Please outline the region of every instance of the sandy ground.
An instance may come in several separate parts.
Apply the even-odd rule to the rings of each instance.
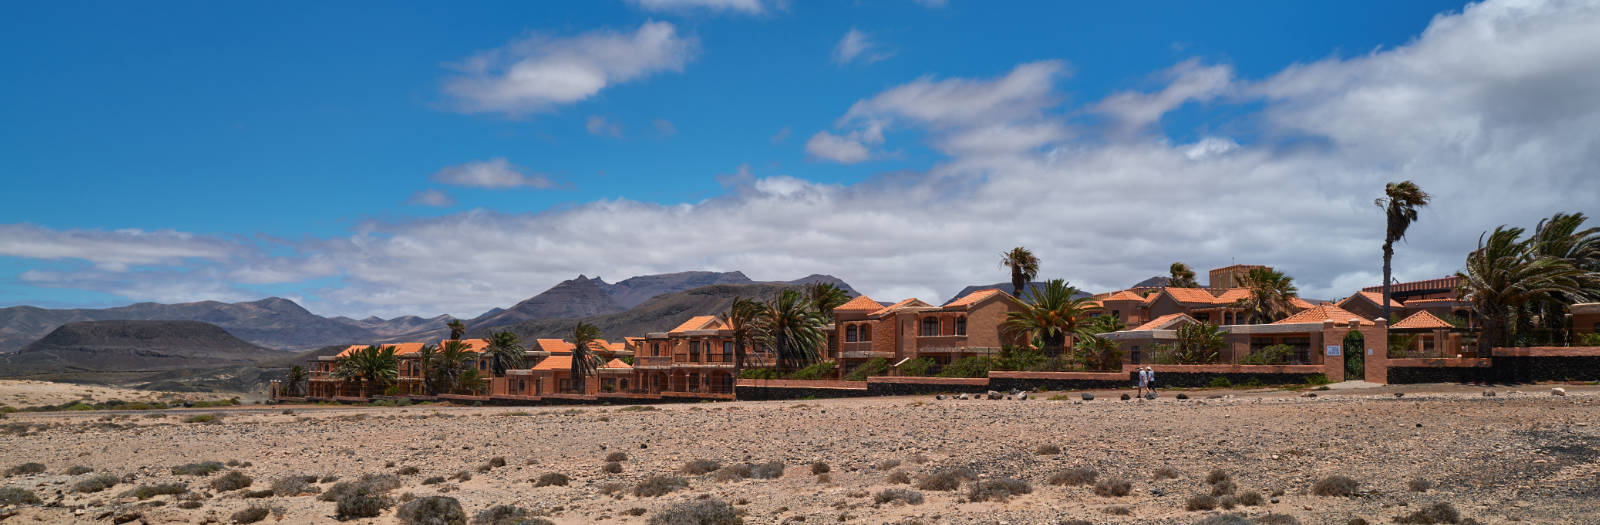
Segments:
[[[193,393],[176,393],[101,386],[29,380],[0,380],[0,405],[19,408],[33,406],[58,405],[77,400],[96,402],[119,400],[132,402],[171,401],[175,399],[203,400],[226,399],[235,394]]]
[[[227,522],[234,512],[255,504],[278,509],[265,523],[333,522],[335,505],[310,496],[246,498],[244,493],[296,474],[336,475],[345,479],[415,467],[390,497],[445,495],[458,498],[469,516],[497,503],[522,506],[557,523],[643,523],[672,504],[708,497],[735,504],[747,523],[1057,523],[1072,519],[1100,523],[1195,523],[1220,514],[1291,516],[1271,523],[1344,524],[1357,516],[1377,525],[1441,501],[1480,523],[1600,524],[1600,387],[1568,386],[1568,396],[1552,396],[1549,386],[1495,387],[1496,397],[1482,397],[1483,389],[1449,384],[1322,392],[1315,399],[1285,391],[1189,391],[1185,402],[1166,391],[1158,401],[1119,401],[1116,392],[1099,392],[1095,401],[1067,400],[937,400],[931,396],[804,401],[677,404],[642,410],[619,407],[297,407],[288,415],[279,407],[171,410],[154,414],[72,413],[13,414],[0,424],[27,426],[26,435],[0,434],[0,468],[36,460],[46,472],[6,477],[3,485],[33,490],[45,503],[0,511],[5,523],[105,522],[136,513],[146,523]],[[949,467],[968,467],[987,479],[1010,477],[1028,481],[1032,491],[1003,502],[969,502],[966,485],[956,491],[921,490],[923,504],[875,503],[873,495],[890,488],[914,488],[921,476]],[[708,476],[683,475],[688,487],[659,497],[634,497],[630,488],[647,476],[671,475],[689,461],[704,458],[724,464],[781,461],[788,466],[780,479],[719,482]],[[1203,479],[1213,468],[1228,471],[1240,492],[1281,493],[1276,502],[1225,510],[1186,511],[1186,499],[1213,490]],[[250,462],[234,468],[255,480],[245,491],[217,491],[207,484],[222,475],[174,476],[169,467],[202,460]],[[1126,497],[1097,496],[1090,486],[1051,486],[1050,475],[1075,466],[1132,482]],[[1361,482],[1354,498],[1310,495],[1313,482],[1338,474]],[[120,494],[138,485],[185,482],[194,494],[140,500]],[[119,475],[123,482],[101,493],[75,493],[72,484],[100,473]],[[536,486],[529,481],[551,471],[572,477],[568,486]],[[606,454],[625,452],[621,474],[601,472]],[[424,484],[425,478],[469,471],[471,480]],[[220,423],[183,423],[187,415],[221,413]],[[1434,484],[1427,492],[1410,491],[1407,483],[1420,477]],[[393,508],[378,517],[354,523],[395,523]],[[1152,479],[1164,465],[1179,471],[1177,479]],[[508,465],[479,472],[478,467],[497,455]],[[812,462],[830,466],[826,479],[812,474]],[[912,485],[890,482],[895,471],[909,474]],[[176,508],[185,497],[200,500],[199,509]],[[66,475],[69,466],[93,467],[95,473]],[[1061,454],[1037,454],[1040,445],[1060,446]],[[616,496],[605,495],[607,483],[626,487]],[[899,466],[881,471],[884,461],[900,461]]]

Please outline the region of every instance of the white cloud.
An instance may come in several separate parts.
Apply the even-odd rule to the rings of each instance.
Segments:
[[[855,61],[859,58],[860,62],[868,64],[886,59],[892,56],[893,52],[883,50],[868,38],[867,34],[853,27],[840,40],[836,45],[833,52],[833,60],[837,63],[842,65]]]
[[[83,229],[55,230],[24,224],[0,225],[0,255],[45,260],[81,260],[90,262],[103,269],[124,270],[132,265],[155,264],[175,264],[185,259],[224,260],[233,255],[234,246],[223,240],[170,230],[147,231],[138,229],[121,229],[112,231]]]
[[[1187,144],[1148,133],[1108,134],[1069,123],[1068,116],[1111,105],[1099,100],[1062,108],[1065,95],[1055,87],[1066,66],[1055,62],[1024,64],[997,78],[918,79],[863,99],[846,110],[836,128],[811,141],[836,141],[832,160],[870,159],[890,125],[919,132],[946,157],[925,171],[889,171],[852,184],[820,184],[782,175],[756,176],[747,165],[721,178],[728,189],[723,196],[676,205],[605,199],[530,215],[476,210],[434,218],[372,224],[348,236],[294,243],[295,253],[323,256],[338,272],[340,286],[310,291],[316,312],[357,315],[447,312],[466,316],[525,298],[580,273],[610,278],[693,269],[744,271],[755,279],[790,279],[813,273],[832,273],[880,300],[914,296],[939,301],[966,285],[1005,281],[996,254],[1015,245],[1031,246],[1043,259],[1042,277],[1063,277],[1086,289],[1100,291],[1131,285],[1181,260],[1202,270],[1235,262],[1270,264],[1292,274],[1306,297],[1337,298],[1377,281],[1383,216],[1371,203],[1388,180],[1414,179],[1436,197],[1396,252],[1397,279],[1433,278],[1455,270],[1482,231],[1504,223],[1528,226],[1555,211],[1600,213],[1600,82],[1600,8],[1564,3],[1491,1],[1436,19],[1418,39],[1394,49],[1297,65],[1260,79],[1233,79],[1212,104],[1243,103],[1240,115]],[[118,276],[150,289],[199,290],[228,275],[194,271]],[[256,256],[218,255],[270,280],[329,271],[310,261],[300,266]],[[224,264],[206,259],[164,259],[148,248],[138,260],[182,269]],[[1188,76],[1175,75],[1145,99],[1155,109],[1196,95],[1159,97]],[[138,293],[132,285],[80,285]],[[439,265],[438,254],[472,254]],[[1149,123],[1149,110],[1121,113]],[[0,248],[18,234],[0,229]],[[39,237],[72,237],[46,229]],[[21,257],[53,253],[35,247]],[[77,247],[84,258],[100,250]]]
[[[680,36],[672,23],[651,21],[643,24],[636,32],[594,31],[567,38],[535,36],[515,41],[504,47],[478,54],[456,65],[461,74],[446,81],[444,91],[456,99],[460,110],[473,113],[500,113],[510,116],[520,116],[587,99],[610,86],[666,71],[680,71],[698,52],[697,38]]]
[[[408,199],[407,204],[411,205],[441,207],[446,207],[455,205],[457,201],[444,191],[433,189],[425,189],[415,193]]]
[[[701,9],[712,11],[732,11],[750,14],[758,14],[763,12],[764,8],[760,0],[630,0],[635,4],[644,9],[652,11],[684,11]]]
[[[676,126],[670,121],[658,118],[652,121],[653,126],[661,137],[668,137],[675,136],[678,132]]]
[[[531,176],[524,174],[522,169],[509,163],[506,158],[494,158],[487,161],[478,161],[444,168],[433,174],[431,180],[436,182],[460,186],[493,189],[502,189],[520,187],[530,187],[540,189],[550,188],[554,185],[547,177],[536,175]]]
[[[774,145],[785,141],[791,135],[792,131],[790,127],[786,126],[769,138],[769,142]]]
[[[622,126],[618,123],[608,121],[606,117],[598,115],[592,115],[586,121],[585,128],[590,134],[598,136],[609,136],[615,138],[623,137]]]
[[[865,161],[872,156],[869,146],[883,143],[882,125],[870,125],[863,129],[855,130],[843,135],[837,135],[821,130],[808,139],[805,146],[806,152],[813,158],[848,164]]]
[[[1233,73],[1231,67],[1224,65],[1204,65],[1197,59],[1189,59],[1166,70],[1160,76],[1166,83],[1164,89],[1154,93],[1125,92],[1112,95],[1095,106],[1093,110],[1113,118],[1126,128],[1137,129],[1156,122],[1165,114],[1190,101],[1208,101],[1226,94],[1232,87]]]

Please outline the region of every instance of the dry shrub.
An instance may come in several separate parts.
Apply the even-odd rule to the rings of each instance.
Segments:
[[[30,462],[14,466],[6,470],[5,475],[8,477],[20,475],[25,475],[43,473],[46,469],[44,464],[34,462]]]
[[[924,497],[921,492],[915,490],[903,488],[889,488],[878,492],[874,497],[874,501],[879,504],[892,503],[917,505],[924,502]]]
[[[1357,493],[1360,483],[1346,476],[1336,475],[1324,478],[1316,482],[1313,486],[1311,491],[1314,495],[1321,496],[1332,496],[1349,497],[1353,496]]]
[[[1241,505],[1250,506],[1258,506],[1265,503],[1265,498],[1260,492],[1254,491],[1249,491],[1238,494],[1236,499]]]
[[[1212,485],[1211,495],[1218,497],[1234,494],[1237,490],[1236,484],[1230,480],[1222,480]]]
[[[358,518],[377,517],[393,503],[383,494],[375,492],[370,486],[361,485],[338,499],[336,505],[336,519],[343,520]]]
[[[1231,510],[1237,507],[1238,505],[1237,501],[1233,495],[1224,495],[1217,498],[1217,502],[1219,507],[1225,510]]]
[[[636,484],[633,490],[633,494],[638,497],[657,497],[687,487],[688,483],[682,478],[671,476],[653,476]]]
[[[183,509],[197,509],[203,506],[203,502],[196,500],[187,500],[178,503],[177,506]]]
[[[738,510],[725,502],[715,499],[706,499],[696,501],[680,503],[659,512],[648,521],[649,525],[741,525],[743,521]]]
[[[617,462],[626,461],[629,457],[623,452],[618,451],[609,453],[605,458],[605,462]]]
[[[421,470],[417,467],[413,466],[407,466],[401,468],[397,470],[396,474],[402,476],[409,476],[418,474]]]
[[[400,523],[407,525],[457,525],[466,523],[467,516],[460,503],[455,498],[440,496],[430,496],[414,499],[404,504],[396,511],[396,516]]]
[[[553,486],[567,486],[570,481],[569,477],[560,473],[551,472],[540,475],[535,481],[534,487]]]
[[[911,455],[906,460],[915,464],[923,464],[927,462],[928,458],[924,455],[920,453]]]
[[[1195,525],[1254,525],[1251,520],[1236,514],[1222,514],[1210,516],[1196,523]]]
[[[1226,481],[1231,481],[1231,476],[1226,472],[1220,469],[1216,469],[1209,472],[1205,480],[1205,483],[1214,485]]]
[[[1408,482],[1408,490],[1415,492],[1425,492],[1432,489],[1434,485],[1431,481],[1421,478],[1417,478]]]
[[[1103,512],[1113,515],[1124,516],[1132,515],[1132,509],[1125,506],[1114,506],[1103,509]]]
[[[473,523],[477,525],[538,525],[542,522],[551,523],[546,520],[533,517],[528,510],[519,507],[508,505],[495,505],[476,514],[473,519]]]
[[[214,490],[221,491],[229,491],[241,489],[250,486],[253,481],[249,476],[237,471],[232,471],[211,481],[210,485]]]
[[[246,491],[242,493],[242,497],[247,498],[265,498],[274,496],[274,491],[270,489],[261,489],[263,490]]]
[[[492,458],[486,463],[490,466],[494,468],[498,468],[506,466],[507,462],[506,458],[502,456],[497,456]]]
[[[1007,501],[1013,496],[1028,494],[1032,491],[1031,487],[1027,482],[1012,478],[996,478],[972,483],[968,495],[968,499],[975,502],[988,501]]]
[[[621,473],[623,469],[620,462],[612,461],[606,463],[602,468],[602,472],[613,474]]]
[[[1395,518],[1396,523],[1424,525],[1443,524],[1458,524],[1461,520],[1459,512],[1449,503],[1439,502],[1406,515]]]
[[[41,500],[32,491],[18,487],[5,487],[0,489],[0,505],[40,504]]]
[[[1037,447],[1034,451],[1036,455],[1056,455],[1060,454],[1062,450],[1059,446],[1052,444],[1044,444]]]
[[[817,474],[815,480],[819,483],[826,484],[831,483],[831,475],[827,473]]]
[[[621,483],[615,482],[609,482],[599,485],[598,490],[601,494],[614,496],[620,499],[621,495],[625,490],[627,486]]]
[[[69,468],[65,472],[65,474],[70,475],[80,475],[93,472],[94,470],[93,468],[85,466],[74,466]]]
[[[716,471],[711,478],[718,482],[727,482],[743,480],[751,476],[752,467],[748,464],[734,464],[722,468]]]
[[[889,483],[902,484],[910,484],[911,480],[909,474],[902,470],[897,470],[890,473],[886,478]]]
[[[88,478],[78,482],[73,485],[73,491],[81,493],[94,493],[106,490],[116,485],[120,482],[120,478],[110,475],[103,474]]]
[[[691,475],[700,475],[716,471],[720,468],[720,464],[715,461],[707,459],[696,459],[687,463],[680,469],[680,473]]]
[[[962,482],[967,481],[974,481],[978,479],[977,473],[970,469],[964,468],[948,468],[929,474],[918,483],[918,488],[923,490],[946,491],[953,491],[959,489]]]
[[[365,493],[371,495],[382,495],[399,488],[401,484],[398,478],[392,475],[366,474],[356,480],[337,483],[318,496],[317,500],[337,502],[358,493]]]
[[[780,461],[771,461],[765,463],[755,464],[751,465],[751,472],[750,477],[757,479],[773,479],[780,478],[783,474],[786,465]]]
[[[1218,503],[1216,498],[1207,494],[1200,494],[1188,498],[1185,503],[1185,509],[1189,511],[1203,511],[1212,510],[1217,507]]]
[[[424,485],[435,485],[443,483],[446,481],[446,478],[439,476],[434,476],[425,479],[422,483]]]
[[[263,520],[271,513],[271,509],[264,507],[252,506],[233,513],[230,517],[231,523],[244,524],[255,523]]]
[[[180,483],[164,483],[166,484],[147,485],[143,485],[125,492],[121,495],[124,497],[134,497],[140,500],[146,500],[159,495],[171,495],[182,494],[188,491],[187,485]]]
[[[470,472],[464,471],[460,471],[448,477],[450,479],[463,482],[471,480],[472,476]]]
[[[811,472],[815,475],[824,474],[831,471],[831,467],[827,463],[818,461],[813,463],[811,466]]]
[[[1281,514],[1267,514],[1253,519],[1254,525],[1301,525],[1301,522],[1296,518],[1292,516]]]
[[[896,459],[890,459],[888,460],[881,461],[874,465],[875,469],[884,471],[891,470],[901,465],[901,461]]]
[[[1164,466],[1157,469],[1152,478],[1157,481],[1165,479],[1176,479],[1181,477],[1181,473],[1176,469],[1170,466]]]
[[[222,463],[215,461],[204,461],[206,462],[193,463],[177,466],[171,468],[171,473],[175,475],[184,475],[205,476],[223,470],[224,467]]]
[[[1095,494],[1104,497],[1120,497],[1128,495],[1131,491],[1131,482],[1118,478],[1102,479],[1096,483],[1094,490]]]
[[[1098,474],[1095,470],[1084,467],[1077,467],[1068,469],[1052,474],[1048,479],[1048,483],[1052,485],[1080,485],[1092,483],[1096,480]]]

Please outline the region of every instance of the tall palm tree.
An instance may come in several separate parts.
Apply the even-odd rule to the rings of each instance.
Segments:
[[[466,327],[462,321],[453,319],[446,323],[446,324],[450,331],[450,340],[460,340],[466,331]]]
[[[1530,314],[1537,316],[1543,328],[1553,335],[1559,334],[1561,343],[1566,341],[1567,316],[1571,304],[1600,299],[1600,227],[1582,228],[1587,218],[1583,213],[1558,213],[1551,217],[1540,221],[1529,239],[1529,249],[1534,256],[1563,259],[1582,273],[1577,277],[1577,294],[1553,293],[1529,304]]]
[[[735,299],[727,312],[722,315],[729,326],[734,345],[735,354],[734,359],[734,377],[738,377],[745,365],[747,350],[759,338],[758,329],[763,307],[761,303],[753,299],[741,297]]]
[[[432,395],[436,393],[434,376],[433,372],[437,362],[439,361],[439,349],[438,345],[428,344],[424,344],[417,352],[419,371],[422,382],[423,390],[426,395]]]
[[[1020,246],[1002,254],[1001,265],[1009,268],[1011,272],[1011,282],[1013,286],[1013,297],[1022,297],[1026,286],[1036,277],[1039,271],[1039,259],[1029,250]]]
[[[1546,299],[1554,294],[1580,295],[1585,272],[1566,259],[1538,255],[1530,248],[1530,241],[1521,239],[1523,228],[1501,226],[1481,236],[1477,248],[1467,256],[1465,269],[1457,274],[1460,282],[1458,294],[1470,303],[1482,322],[1483,332],[1479,340],[1479,356],[1488,355],[1495,345],[1512,343],[1512,333],[1508,322],[1513,311],[1533,302]]]
[[[1010,298],[1020,310],[1008,312],[1002,324],[1004,331],[1013,336],[1023,336],[1041,341],[1043,353],[1048,360],[1061,357],[1066,347],[1068,336],[1078,333],[1080,327],[1087,319],[1089,310],[1093,308],[1092,300],[1061,279],[1052,279],[1043,286],[1030,290],[1027,301]]]
[[[477,370],[473,364],[477,357],[467,344],[459,340],[447,340],[439,347],[434,373],[438,379],[438,391],[455,392],[460,384],[463,373],[467,370]]]
[[[1192,269],[1182,262],[1173,262],[1169,268],[1169,281],[1168,286],[1178,288],[1198,288],[1200,287],[1196,279],[1196,274]]]
[[[812,310],[827,319],[831,319],[833,309],[849,301],[850,297],[846,291],[832,283],[822,282],[813,282],[804,286],[805,299]]]
[[[1178,364],[1202,364],[1216,362],[1221,350],[1226,346],[1224,335],[1218,326],[1208,323],[1193,323],[1179,327],[1176,331],[1176,341],[1173,346],[1173,351],[1170,358]]]
[[[826,343],[823,331],[824,322],[821,316],[814,312],[804,300],[801,293],[793,289],[784,289],[765,304],[761,311],[758,323],[760,327],[761,343],[776,354],[778,369],[783,370],[793,370],[805,367],[820,360],[820,351]]]
[[[380,391],[398,378],[398,361],[395,355],[395,346],[384,346],[372,345],[351,353],[341,360],[335,372],[335,376],[348,381],[360,381],[360,397],[367,398],[369,391],[375,390]]]
[[[1385,196],[1375,200],[1374,204],[1385,210],[1387,221],[1386,237],[1383,246],[1382,317],[1387,320],[1391,318],[1390,290],[1391,284],[1391,265],[1393,254],[1393,243],[1403,239],[1410,225],[1418,219],[1418,208],[1428,205],[1431,197],[1413,182],[1409,180],[1386,183]]]
[[[487,345],[485,350],[488,354],[490,359],[490,368],[494,376],[503,376],[508,369],[519,369],[525,367],[524,349],[520,343],[520,337],[513,332],[507,331],[492,332],[486,339]]]
[[[293,365],[287,373],[285,380],[285,386],[286,394],[291,397],[302,395],[303,391],[303,386],[308,381],[308,376],[305,368],[299,365]]]
[[[586,382],[588,377],[593,376],[600,365],[599,358],[592,350],[591,345],[602,336],[600,329],[596,325],[580,322],[575,328],[572,337],[573,349],[570,372],[573,387],[578,394],[586,393]]]
[[[1292,300],[1298,296],[1298,289],[1293,283],[1293,279],[1284,273],[1263,267],[1251,268],[1240,280],[1240,285],[1249,291],[1249,297],[1242,300],[1242,304],[1249,313],[1250,324],[1276,321],[1288,316],[1292,311]]]

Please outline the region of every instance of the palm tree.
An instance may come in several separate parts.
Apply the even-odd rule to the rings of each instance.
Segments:
[[[1240,285],[1249,290],[1250,296],[1240,302],[1248,310],[1251,324],[1276,321],[1288,316],[1292,310],[1292,300],[1298,296],[1298,290],[1293,283],[1293,279],[1282,272],[1263,267],[1257,267],[1249,270],[1240,280]]]
[[[1391,265],[1393,254],[1393,243],[1403,239],[1411,223],[1419,220],[1417,209],[1429,204],[1430,196],[1410,180],[1386,183],[1385,196],[1375,200],[1373,204],[1385,210],[1387,218],[1387,227],[1383,250],[1382,317],[1387,320],[1391,318],[1390,298],[1391,274]]]
[[[814,312],[804,300],[801,293],[793,289],[784,289],[762,307],[758,323],[762,344],[776,354],[778,369],[783,370],[793,370],[805,367],[820,360],[820,350],[826,343],[822,328],[825,324],[821,316]]]
[[[804,286],[805,299],[812,310],[827,319],[831,319],[833,309],[849,301],[850,297],[846,291],[832,283],[822,282],[814,282]]]
[[[591,344],[601,337],[601,331],[597,326],[580,321],[574,330],[571,341],[574,345],[572,356],[570,372],[573,387],[578,394],[586,393],[586,384],[587,378],[595,374],[596,369],[600,366],[599,357],[595,355],[591,348]]]
[[[450,340],[460,340],[466,331],[466,327],[462,321],[453,319],[446,323],[446,324],[450,331]]]
[[[1192,269],[1182,262],[1173,262],[1169,268],[1169,274],[1170,274],[1168,286],[1178,288],[1199,288],[1196,278],[1196,274]]]
[[[368,392],[375,387],[382,388],[396,380],[398,373],[398,361],[395,355],[396,347],[372,345],[355,351],[341,360],[335,372],[336,377],[350,381],[360,381],[360,397],[364,398],[368,397]]]
[[[723,316],[729,326],[735,349],[733,376],[737,378],[744,368],[747,350],[759,337],[758,330],[763,306],[760,302],[747,298],[739,297],[734,300],[729,309]]]
[[[303,392],[303,385],[307,382],[308,376],[306,370],[301,365],[294,365],[289,370],[286,376],[285,385],[286,394],[292,397],[301,395]]]
[[[1039,269],[1039,259],[1030,251],[1023,247],[1017,247],[1007,252],[1003,253],[1001,265],[1011,269],[1011,281],[1013,285],[1013,297],[1022,297],[1025,287],[1037,276]]]
[[[459,340],[447,340],[439,347],[438,354],[435,360],[436,366],[434,372],[438,379],[438,390],[451,392],[456,391],[460,385],[463,372],[467,370],[477,370],[473,363],[476,359],[476,353],[470,350],[470,346]]]
[[[1048,360],[1062,357],[1069,336],[1078,332],[1081,324],[1086,320],[1088,311],[1093,307],[1091,299],[1061,279],[1055,279],[1031,290],[1026,301],[1010,298],[1019,310],[1008,312],[1002,324],[1004,331],[1013,336],[1023,336],[1041,341],[1043,353]]]
[[[1543,329],[1554,335],[1560,334],[1561,342],[1565,342],[1569,306],[1574,303],[1600,299],[1600,227],[1582,228],[1587,218],[1583,213],[1558,213],[1551,217],[1540,221],[1529,240],[1529,249],[1534,256],[1563,259],[1582,272],[1577,278],[1577,294],[1553,293],[1529,304],[1530,314],[1538,316]]]
[[[1220,352],[1226,345],[1223,333],[1218,326],[1208,323],[1192,323],[1179,327],[1176,331],[1176,340],[1169,358],[1177,364],[1202,364],[1216,362]]]
[[[433,370],[437,361],[439,361],[439,345],[425,344],[418,350],[417,355],[420,375],[422,379],[423,390],[426,395],[432,395],[436,393]]]
[[[1501,226],[1481,236],[1477,248],[1467,256],[1465,268],[1456,275],[1461,281],[1457,294],[1470,303],[1482,322],[1483,334],[1479,339],[1479,356],[1489,355],[1495,345],[1512,343],[1512,332],[1508,324],[1512,311],[1555,294],[1581,295],[1585,272],[1566,259],[1537,255],[1530,247],[1530,241],[1522,240],[1523,228]]]
[[[488,345],[485,350],[490,356],[490,366],[493,376],[503,376],[508,369],[519,369],[525,367],[524,350],[520,343],[520,337],[513,332],[507,331],[492,332],[486,340]]]

